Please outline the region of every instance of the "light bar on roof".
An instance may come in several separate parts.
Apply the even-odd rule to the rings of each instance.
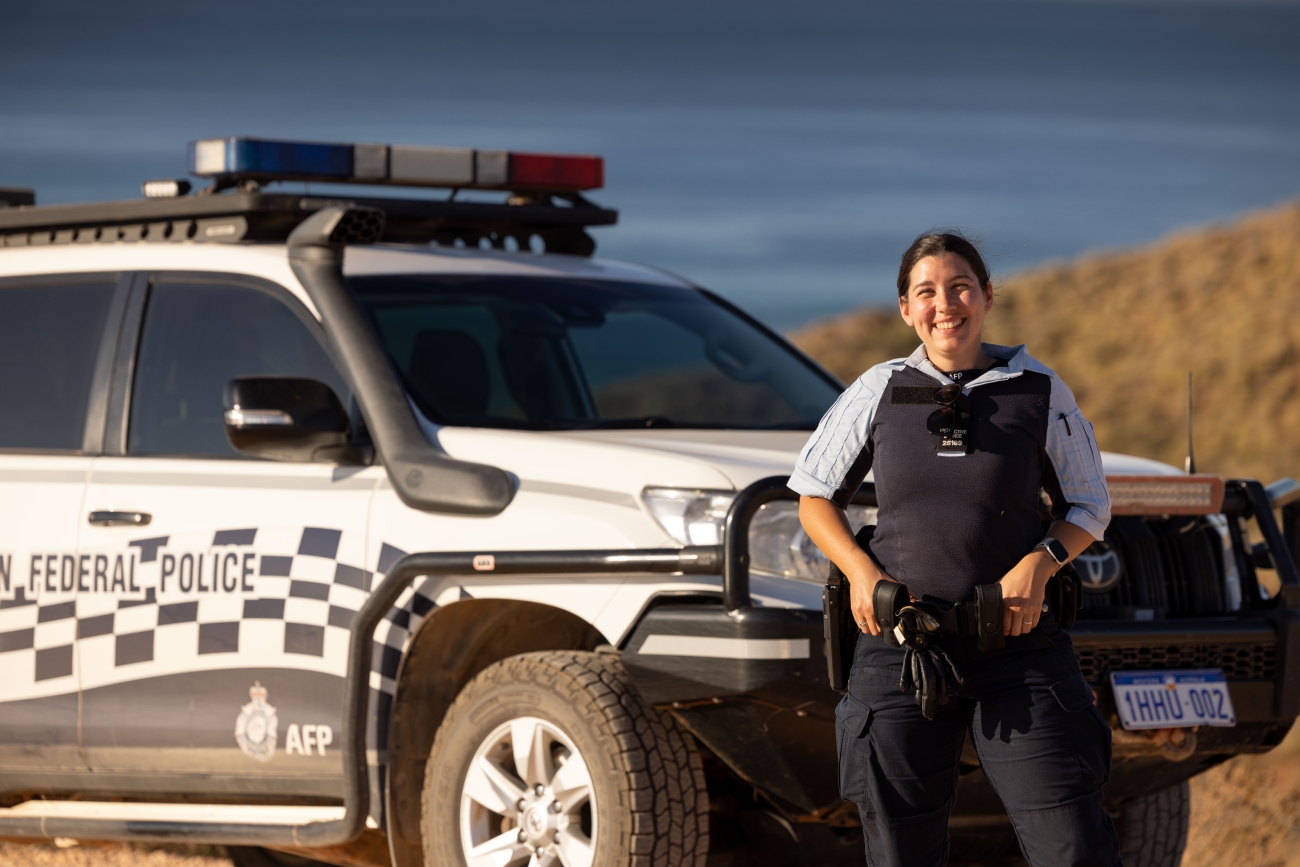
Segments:
[[[378,144],[327,144],[232,137],[191,142],[189,151],[190,171],[193,175],[227,181],[308,181],[570,193],[603,187],[603,158],[592,156],[533,154],[494,150]]]
[[[1182,476],[1107,476],[1107,484],[1111,499],[1111,512],[1116,515],[1204,515],[1221,511],[1224,497],[1224,480],[1216,475],[1201,474]]]

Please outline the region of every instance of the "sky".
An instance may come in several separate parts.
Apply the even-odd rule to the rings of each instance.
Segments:
[[[215,6],[158,2],[24,4],[7,10],[0,74],[0,185],[33,186],[41,204],[136,197],[145,178],[184,176],[188,140],[238,134],[326,141],[364,141],[600,154],[606,158],[607,186],[591,198],[620,212],[619,226],[594,231],[600,254],[684,273],[784,329],[891,297],[898,258],[913,236],[933,226],[956,226],[980,239],[997,275],[1090,250],[1137,245],[1182,227],[1220,221],[1300,195],[1300,3],[996,0],[663,2],[482,0],[476,3],[231,0]]]

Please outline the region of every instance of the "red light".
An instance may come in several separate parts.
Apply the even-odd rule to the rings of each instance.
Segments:
[[[510,153],[509,184],[512,188],[528,188],[581,190],[603,188],[603,158],[590,156],[570,156]]]

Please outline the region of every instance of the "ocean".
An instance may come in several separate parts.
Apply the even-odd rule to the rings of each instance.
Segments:
[[[912,237],[930,227],[956,226],[979,237],[997,276],[1055,258],[1149,241],[1175,229],[1220,221],[1300,194],[1300,5],[1126,0],[996,0],[852,2],[491,0],[472,3],[231,0],[219,4],[73,1],[9,6],[0,35],[0,185],[32,186],[42,204],[138,196],[142,179],[184,175],[187,140],[236,134],[332,141],[390,142],[600,154],[606,158],[607,186],[591,198],[621,211],[619,226],[595,231],[599,254],[682,272],[785,330],[865,304],[891,303],[898,258]]]

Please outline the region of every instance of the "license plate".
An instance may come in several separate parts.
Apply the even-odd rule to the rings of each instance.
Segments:
[[[1225,677],[1220,669],[1132,672],[1112,672],[1110,676],[1116,704],[1123,727],[1129,730],[1196,726],[1203,725],[1226,727],[1236,726],[1237,722]]]

